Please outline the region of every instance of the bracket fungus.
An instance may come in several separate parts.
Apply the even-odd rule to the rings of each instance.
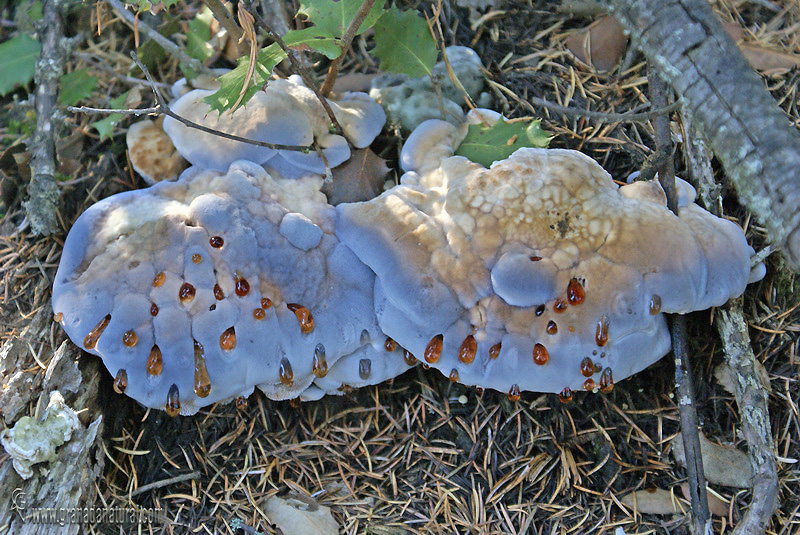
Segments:
[[[364,93],[347,93],[338,101],[327,101],[348,139],[329,132],[331,121],[313,91],[304,86],[299,76],[294,75],[286,79],[271,80],[263,91],[259,91],[245,104],[234,111],[219,113],[210,109],[203,99],[212,94],[212,90],[196,89],[181,96],[172,106],[172,110],[179,115],[201,125],[226,133],[273,144],[309,147],[309,152],[270,148],[223,138],[191,128],[170,117],[165,118],[164,128],[180,154],[196,167],[224,172],[236,160],[248,160],[270,168],[288,179],[311,174],[324,174],[327,168],[333,168],[350,158],[348,140],[357,148],[367,147],[380,132],[386,120],[384,110]],[[315,147],[324,155],[324,159],[316,152]]]
[[[367,202],[338,205],[337,235],[376,273],[375,302],[379,325],[387,335],[445,375],[463,383],[507,392],[512,400],[523,390],[561,393],[567,400],[575,389],[609,391],[615,382],[639,371],[668,353],[670,340],[663,312],[682,313],[718,305],[742,293],[750,277],[750,251],[740,227],[695,206],[692,187],[680,180],[683,193],[679,217],[667,210],[665,194],[657,182],[640,182],[619,188],[595,161],[574,150],[522,148],[488,169],[454,154],[467,129],[432,119],[416,129],[403,149],[401,160],[405,171],[400,185]],[[497,113],[470,112],[471,123],[482,113],[484,120],[498,120]]]
[[[250,394],[256,385],[272,399],[317,398],[351,383],[356,386],[380,382],[407,369],[400,352],[386,359],[385,338],[377,327],[373,306],[374,275],[334,234],[335,211],[320,192],[322,177],[314,175],[299,179],[274,178],[253,162],[238,161],[225,172],[191,168],[176,182],[161,182],[148,189],[122,193],[98,202],[80,216],[67,238],[53,289],[53,311],[70,337],[85,350],[101,356],[115,380],[114,387],[149,407],[163,408],[170,414],[190,414],[213,402]]]

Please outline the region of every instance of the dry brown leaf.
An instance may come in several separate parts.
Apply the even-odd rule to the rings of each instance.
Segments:
[[[706,493],[709,510],[712,515],[723,517],[727,516],[728,512],[728,504],[717,496],[717,495],[707,490]],[[681,491],[684,497],[687,501],[691,500],[688,483],[684,482],[681,486]]]
[[[682,508],[678,501],[678,497],[666,490],[657,488],[635,491],[622,497],[620,501],[627,507],[640,513],[651,514],[681,514],[685,512],[686,508]]]
[[[722,388],[731,394],[735,394],[733,380],[729,366],[724,362],[715,367],[713,374],[715,378]],[[768,373],[765,368],[760,362],[756,361],[755,365],[756,369],[756,374],[760,382],[769,395],[772,391]]]
[[[700,432],[700,442],[703,465],[707,481],[720,485],[739,488],[747,488],[751,486],[752,468],[748,455],[732,446],[723,446],[710,441]],[[686,461],[681,433],[672,440],[673,453],[678,464],[685,467]]]
[[[264,510],[271,523],[275,524],[285,535],[339,535],[339,525],[333,517],[328,507],[321,505],[312,498],[300,495],[291,495],[284,498],[273,496],[264,501]]]
[[[744,39],[746,32],[737,22],[727,22],[722,25],[725,30],[737,44],[742,53],[752,67],[757,70],[766,75],[780,75],[795,67],[800,66],[800,55],[789,53],[771,48],[766,47],[753,43],[746,42]]]
[[[565,41],[567,48],[582,62],[592,66],[599,71],[611,71],[619,62],[626,48],[628,39],[618,21],[613,16],[606,16],[599,19],[584,29],[571,34]]]
[[[354,150],[351,157],[347,162],[332,170],[332,180],[323,186],[322,191],[327,196],[329,204],[336,205],[341,203],[366,201],[379,195],[383,190],[384,178],[389,170],[384,160],[378,156],[369,148]]]

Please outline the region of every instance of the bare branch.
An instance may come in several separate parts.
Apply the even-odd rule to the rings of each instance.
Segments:
[[[326,78],[321,87],[320,92],[323,96],[327,96],[332,89],[339,71],[342,61],[349,50],[353,40],[356,35],[359,28],[376,1],[374,0],[364,0],[364,1],[342,37],[342,51],[341,55],[332,61],[327,72]]]

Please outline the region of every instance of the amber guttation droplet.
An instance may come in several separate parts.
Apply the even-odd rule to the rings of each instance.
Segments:
[[[151,303],[150,310],[151,317],[152,316],[157,316],[159,312],[159,308],[158,307],[155,303]]]
[[[599,389],[602,393],[610,393],[613,389],[614,385],[613,376],[611,368],[606,367],[603,371],[600,378]]]
[[[422,364],[422,368],[425,370],[430,370],[430,366],[427,364],[423,362]]]
[[[551,335],[555,335],[558,331],[558,327],[555,321],[551,320],[547,324],[546,328],[546,332]]]
[[[532,352],[533,356],[533,360],[536,364],[540,365],[544,365],[548,362],[549,358],[549,353],[545,346],[540,343],[536,343]]]
[[[302,405],[302,400],[298,397],[299,398],[294,398],[289,400],[289,405],[294,409],[300,409]]]
[[[266,310],[267,309],[271,308],[272,304],[272,302],[269,298],[265,297],[262,297],[260,301],[261,305],[262,308]]]
[[[589,379],[586,379],[583,385],[583,388],[588,391],[590,391],[594,390],[595,386],[595,381],[591,378],[587,378]]]
[[[312,367],[312,371],[316,377],[321,378],[326,376],[328,372],[328,367],[326,359],[326,355],[324,347],[322,344],[317,344],[314,354]]]
[[[530,260],[534,262],[537,262],[542,260],[542,257],[540,256],[533,255],[529,257]]]
[[[146,365],[147,373],[153,376],[160,375],[163,369],[162,354],[160,349],[157,345],[153,345],[150,351]]]
[[[593,363],[594,373],[599,373],[603,370],[603,366],[599,363],[597,362],[595,362]]]
[[[370,377],[371,373],[371,359],[360,359],[359,364],[359,375],[362,380],[366,380]]]
[[[568,305],[567,301],[561,298],[557,298],[553,304],[553,308],[554,312],[558,313],[562,313],[566,311],[568,307]]]
[[[546,309],[545,305],[541,304],[543,305],[538,305],[535,310],[535,313],[536,317],[540,317],[545,311]]]
[[[652,295],[649,304],[649,313],[652,315],[656,315],[660,313],[662,306],[662,301],[660,295]]]
[[[600,347],[607,345],[608,339],[609,321],[607,316],[603,315],[597,323],[595,340],[597,345]]]
[[[202,262],[202,255],[196,253],[192,255],[192,262],[196,264],[198,264]]]
[[[585,357],[580,364],[580,368],[581,374],[585,377],[591,377],[594,373],[594,365],[592,361],[589,357]]]
[[[218,236],[214,236],[209,239],[209,241],[210,245],[215,248],[221,248],[224,244],[224,240],[222,237]]]
[[[567,403],[571,401],[573,396],[573,394],[570,388],[565,388],[560,392],[559,396],[559,400],[563,403]]]
[[[194,369],[194,391],[197,396],[201,398],[207,397],[211,391],[211,384],[205,362],[203,346],[195,340],[194,345],[195,371]]]
[[[233,350],[236,346],[236,337],[235,330],[233,326],[231,326],[224,331],[220,336],[220,346],[222,350],[228,351]]]
[[[127,373],[125,369],[120,368],[117,373],[114,380],[113,387],[115,391],[120,394],[126,390],[128,384],[128,380]]]
[[[180,406],[181,408],[179,392],[178,388],[176,384],[172,384],[168,392],[167,397],[165,408],[165,412],[170,416],[173,417],[177,416],[180,412]]]
[[[459,371],[455,368],[453,368],[450,373],[449,376],[449,380],[454,383],[458,382],[460,378]]]
[[[391,352],[395,351],[397,347],[397,343],[391,338],[387,337],[385,343],[384,342],[384,347],[387,352]]]
[[[519,401],[521,397],[520,388],[517,384],[513,384],[510,389],[508,393],[508,397],[509,401],[514,402]]]
[[[473,362],[476,354],[477,348],[477,343],[473,335],[468,335],[464,340],[459,348],[458,357],[460,361],[466,364],[469,364]]]
[[[572,278],[568,283],[567,292],[567,299],[569,303],[574,306],[579,305],[583,303],[585,299],[585,290],[582,285],[580,281],[576,278]]]
[[[84,347],[89,350],[94,349],[96,345],[99,338],[108,325],[111,319],[111,315],[108,314],[90,331],[84,339]]]
[[[499,343],[499,342],[490,347],[489,352],[489,358],[492,359],[496,359],[499,357],[502,345],[503,344]]]
[[[362,345],[366,345],[370,340],[370,335],[368,331],[369,330],[363,329],[360,336],[360,342]]]
[[[153,280],[153,285],[154,287],[158,287],[162,286],[165,281],[166,277],[165,273],[163,272],[158,272],[160,273],[156,274]]]
[[[125,346],[130,347],[134,347],[138,340],[138,336],[134,330],[130,330],[125,332],[122,336],[122,341]]]
[[[245,278],[237,276],[235,279],[235,293],[240,297],[244,297],[249,293],[250,287],[249,282]]]
[[[408,350],[404,350],[404,359],[405,363],[409,366],[413,366],[417,364],[419,362],[418,361],[414,355],[410,352]]]
[[[266,312],[261,308],[257,308],[253,310],[253,317],[257,320],[262,320],[266,317]]]
[[[184,282],[179,290],[178,296],[181,302],[185,303],[192,300],[195,296],[196,291],[194,287],[189,282]]]
[[[279,372],[279,376],[280,382],[286,386],[292,386],[294,382],[294,376],[291,364],[287,358],[283,358],[280,363]]]
[[[431,339],[427,345],[424,352],[424,360],[429,363],[435,363],[440,359],[442,351],[443,343],[443,334],[438,334]]]
[[[235,401],[236,407],[239,410],[245,410],[248,406],[248,399],[243,396],[238,396]]]
[[[312,313],[304,306],[293,303],[288,303],[287,308],[294,313],[300,325],[301,331],[303,334],[307,334],[313,331],[314,327],[314,321]]]
[[[63,313],[59,312],[57,313],[55,313],[53,317],[54,322],[59,323],[63,320]]]
[[[224,293],[219,284],[215,284],[215,285],[213,289],[213,293],[216,300],[223,300],[225,297]]]

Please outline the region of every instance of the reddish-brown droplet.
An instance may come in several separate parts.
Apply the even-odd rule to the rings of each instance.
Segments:
[[[57,313],[55,313],[53,317],[54,322],[59,323],[63,320],[63,313],[59,312]]]
[[[534,262],[537,262],[542,260],[542,258],[541,256],[533,255],[528,257],[530,258],[529,259]]]
[[[122,336],[122,341],[125,346],[130,347],[134,347],[138,340],[138,336],[134,330],[130,330],[125,332]]]
[[[595,362],[593,363],[594,373],[600,373],[603,369],[602,365],[599,362]]]
[[[127,373],[125,369],[120,368],[117,373],[114,380],[113,387],[115,391],[120,394],[124,393],[126,389],[128,384],[128,380]]]
[[[156,274],[153,280],[153,285],[154,287],[158,287],[162,286],[165,281],[166,277],[165,273],[163,272],[158,272],[160,273]]]
[[[359,364],[359,376],[362,380],[366,380],[370,377],[371,373],[371,359],[360,359]]]
[[[265,297],[262,297],[260,301],[261,305],[262,308],[266,310],[267,309],[271,308],[272,304],[272,302],[269,298]]]
[[[214,236],[209,239],[209,241],[210,245],[215,248],[221,248],[224,244],[224,240],[222,237],[218,236]]]
[[[215,284],[215,285],[213,289],[213,293],[216,300],[223,300],[225,297],[224,293],[219,284]]]
[[[548,362],[549,358],[549,353],[545,346],[540,343],[536,343],[533,350],[533,360],[536,364],[540,365],[544,365]]]
[[[96,345],[98,340],[108,325],[111,319],[111,315],[108,314],[90,331],[84,339],[84,347],[88,350],[94,349]]]
[[[161,374],[163,367],[162,354],[160,349],[157,345],[153,345],[150,351],[146,365],[146,369],[148,373],[153,376],[156,376]]]
[[[151,303],[150,310],[151,317],[152,316],[157,316],[158,312],[159,314],[159,309],[157,305],[155,303]]]
[[[600,319],[597,324],[596,331],[596,338],[595,336],[596,344],[600,347],[607,345],[608,339],[609,321],[607,316],[603,315]]]
[[[563,403],[567,403],[571,401],[573,396],[572,390],[568,388],[564,388],[560,393],[559,396],[559,400]]]
[[[585,357],[580,364],[580,368],[581,374],[585,377],[591,377],[594,373],[594,365],[592,361],[589,357]]]
[[[430,370],[430,366],[427,364],[423,362],[422,364],[422,368],[425,370]]]
[[[546,309],[545,305],[541,304],[543,305],[538,305],[535,310],[535,313],[536,317],[540,317],[545,311]]]
[[[326,359],[326,355],[324,347],[322,344],[317,344],[314,354],[312,366],[312,371],[316,377],[321,378],[326,376],[328,372],[328,367]]]
[[[520,400],[521,396],[520,388],[517,384],[513,384],[510,389],[508,393],[508,399],[512,402],[516,402]]]
[[[454,383],[458,382],[460,378],[459,371],[455,368],[453,368],[450,373],[449,376],[449,380]]]
[[[484,391],[485,390],[481,387],[475,387],[475,390],[476,394],[480,396],[483,395]]]
[[[384,347],[387,352],[391,352],[395,351],[397,347],[397,343],[391,338],[387,337],[385,342]]]
[[[287,308],[294,313],[300,325],[301,331],[303,334],[307,334],[313,331],[314,327],[314,320],[311,311],[304,306],[298,304],[290,303],[287,304]]]
[[[196,291],[194,287],[188,282],[184,282],[179,290],[178,296],[180,301],[184,303],[191,301],[195,296]]]
[[[280,363],[279,372],[279,376],[280,382],[286,386],[292,386],[294,381],[294,376],[291,364],[287,358],[283,358]]]
[[[585,290],[580,282],[577,278],[573,278],[568,282],[567,293],[567,299],[569,303],[574,306],[579,305],[583,303],[585,299]]]
[[[192,262],[196,264],[198,264],[202,262],[202,255],[196,253],[192,255]]]
[[[235,279],[235,292],[239,297],[243,297],[247,295],[250,291],[250,287],[249,283],[245,278],[236,276]]]
[[[257,320],[262,320],[266,317],[266,312],[261,308],[257,308],[253,310],[253,317]]]
[[[428,363],[436,363],[440,359],[442,351],[443,343],[443,334],[438,334],[433,337],[429,342],[426,347],[424,351],[424,360]]]
[[[649,307],[649,313],[652,315],[656,315],[660,313],[662,306],[662,301],[660,295],[652,295],[650,300]]]
[[[568,307],[568,305],[567,301],[561,298],[557,298],[553,304],[553,308],[554,312],[558,313],[562,313],[566,311]]]
[[[194,343],[195,370],[194,371],[194,386],[193,388],[196,395],[201,398],[207,397],[210,393],[212,388],[205,361],[203,346],[195,340]]]
[[[168,392],[166,401],[165,410],[168,416],[173,417],[177,416],[180,412],[180,406],[181,408],[179,392],[178,388],[176,384],[172,384]]]
[[[302,405],[302,400],[298,397],[289,400],[289,403],[290,407],[296,410],[300,409]]]
[[[464,340],[461,345],[458,352],[458,357],[460,361],[466,364],[469,364],[473,362],[476,354],[477,348],[477,343],[473,335],[468,335]]]
[[[236,337],[235,330],[233,326],[231,326],[224,331],[220,336],[220,346],[222,350],[228,351],[233,350],[236,346]]]
[[[417,364],[419,362],[418,361],[414,355],[409,351],[408,350],[404,350],[404,359],[405,363],[409,366],[413,366]]]
[[[555,321],[551,320],[547,324],[546,328],[546,332],[551,335],[555,335],[558,331],[558,327]]]
[[[613,376],[611,368],[606,367],[603,371],[600,378],[599,388],[602,393],[610,393],[613,389],[614,385]]]
[[[586,379],[583,385],[583,388],[588,391],[593,391],[596,385],[595,382],[592,378],[587,378],[589,379]]]
[[[490,347],[489,352],[489,358],[492,359],[496,359],[499,357],[502,345],[499,341],[498,343],[497,343]]]
[[[248,399],[243,396],[238,396],[235,401],[236,407],[239,410],[245,410],[248,406]]]

